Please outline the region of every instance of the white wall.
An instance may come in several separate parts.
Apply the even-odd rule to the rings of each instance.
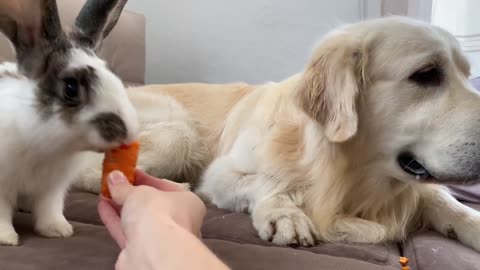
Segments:
[[[472,65],[472,76],[480,76],[480,20],[477,24],[480,1],[475,0],[330,0],[164,0],[129,0],[126,8],[145,14],[147,18],[147,83],[207,82],[218,83],[241,81],[252,83],[262,83],[268,81],[277,81],[302,70],[317,40],[329,30],[340,24],[391,14],[407,15],[415,18],[433,22],[453,31],[462,42]],[[437,13],[432,15],[432,3]]]
[[[478,14],[480,13],[480,0],[457,0],[453,1],[449,0],[433,0],[432,23],[444,28],[454,34],[460,42],[466,55],[470,62],[471,66],[471,77],[476,77],[480,76],[480,18]]]
[[[363,8],[360,0],[235,0],[129,0],[127,9],[143,13],[147,18],[147,83],[203,82],[218,83],[237,81],[243,81],[251,83],[260,83],[279,80],[302,70],[315,43],[325,32],[339,24],[360,20]]]

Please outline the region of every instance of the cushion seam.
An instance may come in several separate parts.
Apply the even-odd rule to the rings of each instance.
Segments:
[[[202,241],[207,240],[213,240],[229,242],[241,245],[247,245],[261,247],[269,248],[273,248],[290,249],[294,250],[307,252],[316,255],[323,255],[340,258],[347,258],[356,260],[361,261],[363,261],[378,265],[383,265],[392,266],[389,261],[388,258],[389,255],[393,253],[387,252],[384,254],[377,251],[371,251],[377,254],[384,255],[385,259],[386,260],[380,261],[377,260],[373,261],[367,260],[337,255],[322,253],[317,253],[309,250],[301,249],[294,249],[290,247],[279,246],[273,245],[263,245],[257,244],[247,243],[243,241],[235,239],[226,239],[214,238],[202,237]]]
[[[330,257],[338,258],[342,258],[354,260],[377,265],[381,266],[392,267],[392,269],[395,269],[389,262],[388,260],[384,262],[374,261],[370,261],[362,259],[349,257],[332,255],[333,254],[317,253],[306,250],[292,249],[295,250],[299,251],[303,251],[316,255],[322,255]],[[265,246],[247,243],[240,243],[233,241],[221,239],[213,239],[209,238],[211,239],[202,239],[202,241],[206,240],[210,240],[228,242],[241,245],[246,245],[259,247],[274,248],[291,249],[293,248],[278,246]]]

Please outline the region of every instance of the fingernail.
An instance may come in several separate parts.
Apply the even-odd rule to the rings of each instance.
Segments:
[[[110,183],[110,184],[115,185],[126,181],[126,179],[122,172],[117,171],[113,171],[113,172],[109,174],[108,179]]]

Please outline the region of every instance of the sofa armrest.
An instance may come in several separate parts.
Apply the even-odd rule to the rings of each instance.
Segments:
[[[145,29],[146,21],[144,15],[125,10],[119,20],[117,25],[105,40],[99,55],[106,60],[113,72],[119,76],[126,84],[133,85],[145,84],[145,68],[146,60]],[[65,30],[69,32],[74,21],[80,9],[86,0],[57,0],[61,19]],[[14,61],[14,50],[4,35],[0,35],[0,61]]]

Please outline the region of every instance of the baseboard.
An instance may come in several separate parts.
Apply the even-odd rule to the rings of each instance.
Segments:
[[[480,50],[480,33],[476,34],[468,35],[456,35],[457,40],[459,41],[462,47],[462,49],[466,52],[479,52]]]

